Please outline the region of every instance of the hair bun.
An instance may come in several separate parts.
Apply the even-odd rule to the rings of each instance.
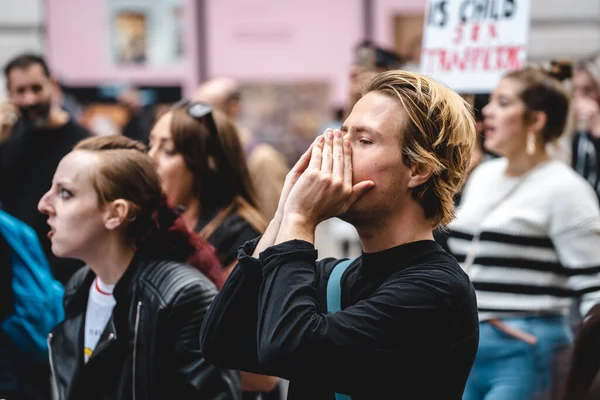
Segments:
[[[547,71],[546,70],[547,74],[561,82],[566,80],[572,78],[573,74],[573,65],[572,61],[563,59],[558,59],[556,60],[552,60]]]

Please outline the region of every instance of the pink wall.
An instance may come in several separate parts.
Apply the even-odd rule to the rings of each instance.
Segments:
[[[176,66],[152,68],[130,67],[119,67],[114,65],[110,57],[110,28],[108,0],[47,0],[46,5],[47,31],[46,44],[48,61],[57,76],[72,85],[97,85],[101,83],[113,83],[125,80],[142,85],[183,85],[186,92],[192,90],[198,83],[195,79],[198,67],[195,34],[195,10],[188,11],[194,7],[194,0],[185,0],[185,33],[184,42],[185,50],[189,57],[180,65]]]
[[[374,21],[373,38],[375,42],[385,47],[394,48],[394,16],[404,14],[420,14],[424,13],[427,0],[372,0],[374,3]]]
[[[259,0],[206,0],[208,25],[207,60],[208,76],[229,76],[246,81],[279,81],[326,80],[331,82],[332,102],[343,103],[348,90],[348,67],[352,60],[352,49],[362,36],[361,0],[309,0],[297,1]],[[126,80],[139,84],[184,85],[184,94],[188,94],[198,85],[198,47],[196,35],[196,0],[185,0],[186,12],[185,46],[188,57],[186,62],[177,67],[161,68],[118,67],[112,64],[109,51],[110,40],[108,0],[48,0],[47,13],[47,39],[48,59],[58,76],[73,85],[90,85]]]
[[[322,80],[331,82],[333,103],[344,103],[348,92],[348,69],[352,59],[352,49],[362,37],[362,17],[361,0],[252,0],[220,0],[208,2],[208,76],[230,76],[243,81],[281,81]]]
[[[344,104],[348,90],[348,68],[353,58],[353,47],[363,36],[362,0],[205,0],[207,9],[207,76],[230,76],[243,81],[327,81],[331,84],[333,104]],[[110,59],[110,25],[108,0],[47,0],[47,54],[49,62],[57,75],[71,85],[93,85],[128,80],[136,84],[183,85],[185,95],[190,94],[198,84],[199,62],[196,14],[196,0],[185,0],[184,43],[187,59],[179,66],[158,68],[116,67]],[[374,0],[374,40],[381,45],[393,47],[393,15],[405,13],[421,13],[427,0]]]

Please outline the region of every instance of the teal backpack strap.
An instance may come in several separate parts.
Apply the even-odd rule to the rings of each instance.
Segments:
[[[327,283],[327,309],[330,314],[341,310],[341,278],[343,274],[349,266],[354,260],[352,259],[348,259],[335,265],[331,273]],[[343,394],[335,393],[335,400],[351,400],[351,397]]]
[[[330,313],[336,312],[341,310],[341,278],[343,274],[349,266],[354,260],[353,259],[349,259],[340,262],[335,265],[329,277],[327,284],[327,311]]]

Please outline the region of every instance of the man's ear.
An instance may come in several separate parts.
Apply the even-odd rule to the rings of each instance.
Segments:
[[[421,185],[427,181],[431,176],[433,171],[432,171],[431,167],[421,163],[413,163],[410,168],[411,173],[410,174],[408,182],[408,187],[411,189],[415,188]]]
[[[62,100],[63,94],[59,84],[58,80],[56,79],[52,76],[50,76],[49,79],[52,92],[51,95],[52,103],[60,106],[60,104],[59,104]]]
[[[119,199],[112,202],[106,206],[105,219],[105,225],[106,229],[110,230],[114,230],[122,226],[124,221],[127,219],[129,212],[129,203],[123,199]]]
[[[54,95],[57,93],[62,93],[62,91],[60,85],[58,81],[55,77],[51,76],[50,75],[49,79],[51,86],[54,92],[53,95]]]

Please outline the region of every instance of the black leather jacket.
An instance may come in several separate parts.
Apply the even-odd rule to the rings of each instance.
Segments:
[[[204,316],[217,292],[215,286],[203,275],[192,267],[173,262],[149,260],[138,254],[117,284],[113,293],[116,303],[110,320],[87,364],[83,360],[83,348],[85,317],[89,289],[96,275],[84,266],[71,279],[65,290],[64,304],[66,318],[49,334],[50,363],[59,400],[92,399],[131,399],[142,400],[175,398],[180,399],[241,399],[241,385],[239,372],[217,368],[205,361],[199,347],[199,333]]]

